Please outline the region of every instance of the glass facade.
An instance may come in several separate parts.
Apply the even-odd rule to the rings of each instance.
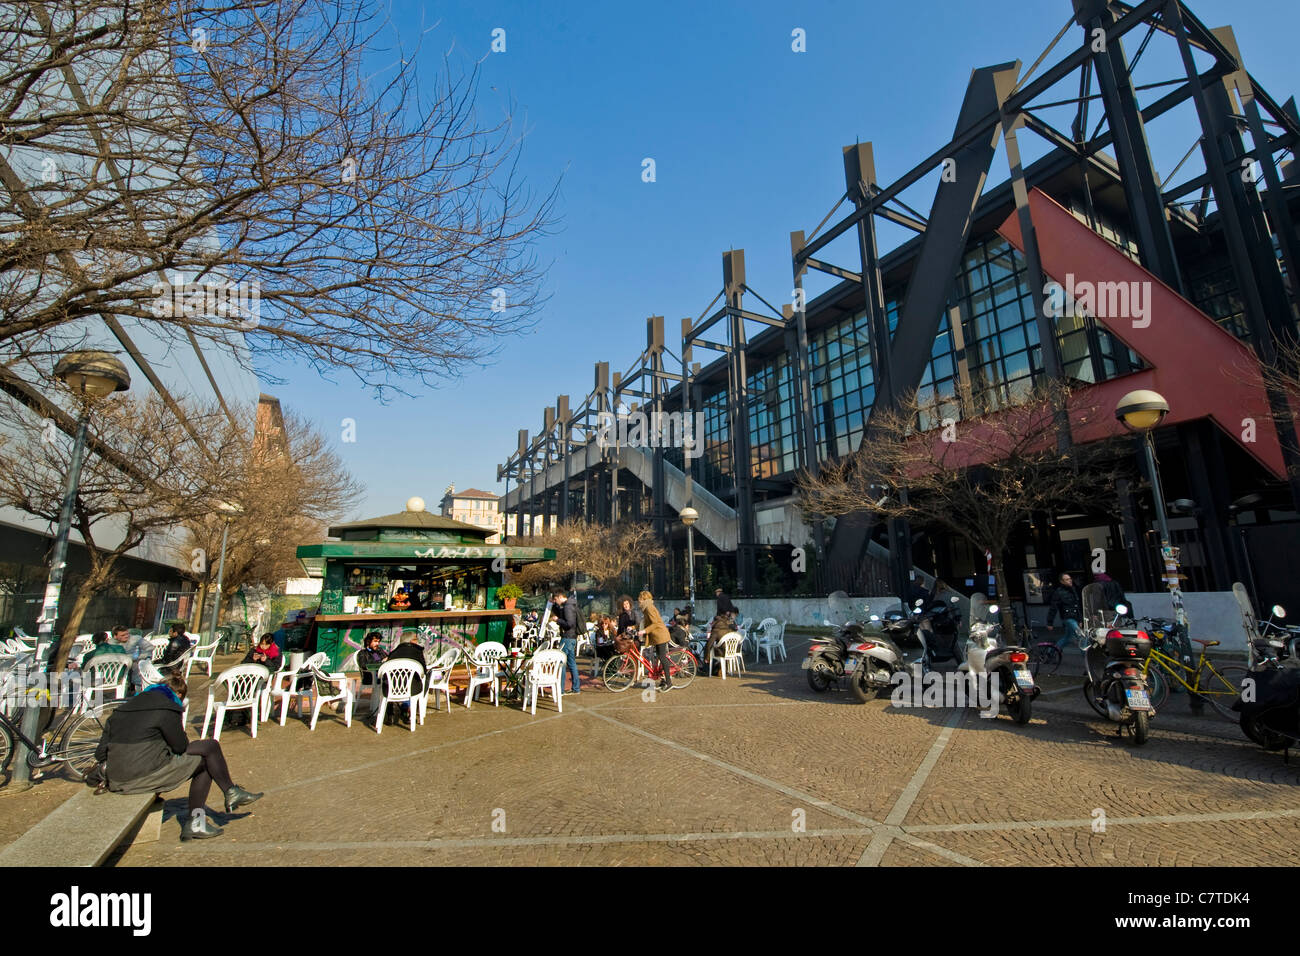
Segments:
[[[1023,256],[1002,237],[994,233],[972,242],[962,260],[918,389],[922,404],[930,406],[918,424],[923,431],[940,426],[944,418],[958,420],[1019,401],[1042,373],[1041,344]],[[876,395],[867,317],[864,311],[809,332],[809,359],[817,455],[824,460],[853,453],[858,447]],[[785,351],[763,358],[751,352],[749,362],[751,473],[754,478],[768,478],[792,472],[797,467],[799,439],[793,368]],[[1066,377],[1082,383],[1094,383],[1141,368],[1141,360],[1092,319],[1069,307],[1054,323]],[[711,492],[727,498],[735,487],[725,385],[705,393],[706,452],[693,466],[693,477]],[[904,289],[886,289],[885,304],[891,332],[897,327]],[[1113,228],[1107,238],[1131,256],[1132,246]],[[668,458],[680,468],[679,451]]]

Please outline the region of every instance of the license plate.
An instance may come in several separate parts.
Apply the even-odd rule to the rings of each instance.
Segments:
[[[845,663],[845,675],[851,674],[854,671],[855,667],[858,662],[850,657]]]
[[[1126,689],[1127,702],[1130,709],[1134,709],[1149,710],[1151,706],[1146,690]]]
[[[1031,689],[1035,686],[1032,675],[1026,670],[1017,668],[1014,672],[1014,678],[1017,685],[1023,689]]]

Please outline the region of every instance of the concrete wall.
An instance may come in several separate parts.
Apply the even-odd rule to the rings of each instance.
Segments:
[[[824,597],[792,598],[756,598],[733,598],[733,602],[746,620],[753,618],[756,624],[768,616],[792,626],[827,626],[829,611],[828,601]],[[872,613],[879,613],[889,608],[898,606],[898,599],[891,597],[867,597],[863,598],[851,598],[855,617],[862,618],[867,615],[862,610],[862,604],[870,604]],[[707,600],[697,600],[695,607],[695,621],[704,625],[716,614],[716,601],[711,598]],[[675,607],[679,607],[686,602],[671,602],[659,601],[655,603],[666,621]],[[844,622],[834,621],[837,625]]]

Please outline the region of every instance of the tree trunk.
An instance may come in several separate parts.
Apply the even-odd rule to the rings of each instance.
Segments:
[[[1001,560],[995,556],[996,562],[993,569],[1000,611],[1000,618],[1004,643],[1011,644],[1016,643],[1015,629],[1011,601]]]
[[[53,674],[61,674],[65,670],[72,646],[90,602],[95,592],[95,582],[96,576],[93,572],[79,588],[62,630],[57,653],[50,663],[49,672]]]

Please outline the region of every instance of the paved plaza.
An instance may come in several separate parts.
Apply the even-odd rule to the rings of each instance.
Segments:
[[[1028,727],[966,711],[895,709],[886,700],[857,705],[847,692],[814,695],[798,666],[807,639],[794,637],[790,662],[755,665],[741,679],[698,678],[692,686],[647,700],[638,688],[616,695],[590,684],[558,714],[547,700],[533,717],[511,704],[431,711],[423,727],[389,726],[381,734],[325,716],[314,733],[291,715],[286,727],[263,724],[255,741],[245,727],[224,730],[222,740],[237,782],[268,795],[233,821],[221,839],[182,845],[172,816],[183,804],[183,790],[170,795],[161,841],[129,847],[114,860],[120,866],[243,864],[274,856],[281,865],[635,864],[884,865],[1293,865],[1300,836],[1300,762],[1265,753],[1214,712],[1192,717],[1185,697],[1174,696],[1154,724],[1149,744],[1134,748],[1086,707],[1074,677],[1048,679]],[[78,786],[52,779],[31,793],[5,799],[0,841],[8,843]],[[206,696],[206,678],[195,674],[190,732],[196,736]]]

